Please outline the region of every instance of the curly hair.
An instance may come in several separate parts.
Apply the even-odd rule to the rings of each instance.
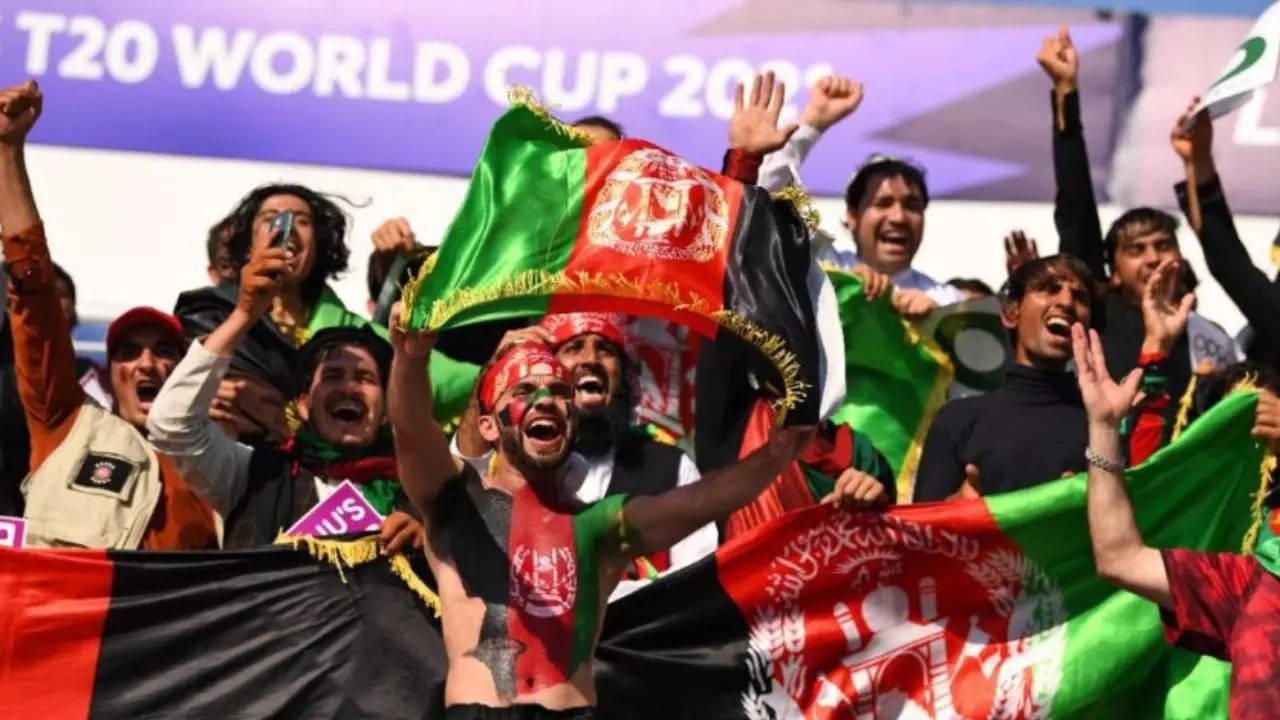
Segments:
[[[314,230],[316,259],[310,273],[303,281],[301,291],[304,300],[313,301],[319,296],[326,280],[336,278],[347,269],[350,251],[345,241],[349,218],[329,197],[298,184],[268,184],[257,187],[240,200],[229,217],[232,229],[227,244],[228,258],[237,271],[247,263],[251,252],[253,221],[263,202],[270,197],[278,195],[293,195],[303,200],[310,208]]]

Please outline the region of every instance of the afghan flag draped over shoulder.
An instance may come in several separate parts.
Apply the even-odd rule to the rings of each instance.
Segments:
[[[861,278],[839,269],[826,269],[835,291],[845,346],[853,350],[845,353],[846,389],[845,403],[831,418],[837,423],[847,423],[867,436],[894,469],[899,502],[909,502],[925,435],[946,395],[954,374],[951,361],[938,346],[915,331],[892,307],[887,296],[872,302],[866,299]]]
[[[611,605],[596,663],[602,715],[610,718],[891,719],[946,718],[1028,720],[1035,718],[1226,718],[1229,665],[1166,646],[1156,605],[1099,580],[1094,568],[1085,512],[1085,477],[1078,476],[1007,494],[971,501],[902,506],[885,513],[851,513],[820,506],[786,515],[721,548],[716,554]],[[1129,489],[1145,541],[1153,546],[1237,552],[1252,516],[1250,493],[1259,487],[1264,452],[1250,437],[1256,394],[1241,392],[1228,396],[1169,446],[1127,474]]]
[[[817,393],[805,390],[816,384],[818,341],[804,276],[809,264],[809,231],[790,201],[772,199],[767,192],[695,166],[650,142],[634,139],[585,145],[578,133],[529,103],[515,105],[495,123],[474,171],[467,196],[432,260],[404,294],[406,327],[444,331],[443,345],[452,330],[562,312],[598,310],[667,318],[709,338],[726,331],[758,350],[764,379],[773,382],[781,412],[796,410],[792,419],[815,421]]]

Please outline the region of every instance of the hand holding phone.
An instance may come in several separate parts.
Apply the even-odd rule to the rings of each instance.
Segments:
[[[269,227],[274,234],[269,243],[269,247],[276,248],[283,247],[287,244],[289,236],[292,234],[294,222],[294,212],[289,209],[278,214],[271,219]]]

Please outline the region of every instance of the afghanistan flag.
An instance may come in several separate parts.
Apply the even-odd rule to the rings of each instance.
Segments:
[[[154,552],[0,549],[0,718],[54,720],[68,718],[147,719],[234,718],[420,718],[441,716],[445,662],[437,621],[426,601],[434,598],[400,555],[388,561],[370,538],[349,543],[309,541],[322,557],[318,562],[306,551],[283,546],[235,552]]]
[[[835,290],[845,346],[853,350],[845,353],[846,381],[845,403],[831,418],[836,422],[849,424],[868,437],[894,469],[899,502],[910,502],[915,475],[925,435],[938,409],[945,400],[953,374],[951,359],[932,341],[922,336],[893,309],[887,296],[869,302],[862,292],[863,284],[860,278],[842,270],[828,269],[827,274]]]
[[[530,104],[517,104],[496,121],[478,161],[466,199],[420,279],[405,289],[406,326],[442,330],[441,347],[455,354],[465,344],[485,359],[492,346],[451,340],[450,332],[469,326],[509,323],[512,319],[583,310],[611,311],[667,318],[711,339],[727,333],[755,351],[760,377],[776,390],[781,411],[794,410],[793,420],[816,420],[816,378],[808,375],[818,368],[818,341],[804,276],[810,264],[809,231],[790,201],[772,199],[765,191],[700,168],[651,143],[634,139],[585,145],[579,134]]]
[[[721,548],[715,555],[610,605],[596,661],[602,716],[613,718],[783,719],[874,718],[1225,718],[1229,665],[1165,646],[1156,605],[1099,580],[1094,569],[1085,511],[1085,478],[1080,476],[982,500],[902,506],[885,513],[848,513],[821,506],[786,515]],[[1145,540],[1153,546],[1237,551],[1251,519],[1250,492],[1258,488],[1264,452],[1250,437],[1256,394],[1241,392],[1229,396],[1127,478]]]

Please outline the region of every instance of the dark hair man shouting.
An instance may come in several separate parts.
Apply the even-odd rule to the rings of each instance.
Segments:
[[[496,359],[481,377],[479,432],[499,450],[494,472],[483,478],[450,453],[447,437],[431,416],[427,361],[436,337],[399,330],[398,307],[392,318],[394,354],[388,395],[402,484],[427,519],[427,556],[438,584],[449,669],[445,688],[446,718],[594,718],[595,693],[591,665],[605,601],[631,559],[667,547],[707,523],[749,502],[803,449],[812,431],[793,427],[775,432],[768,444],[739,463],[703,477],[702,481],[647,498],[612,495],[590,505],[562,497],[560,480],[576,433],[569,373],[544,344],[518,343]]]

